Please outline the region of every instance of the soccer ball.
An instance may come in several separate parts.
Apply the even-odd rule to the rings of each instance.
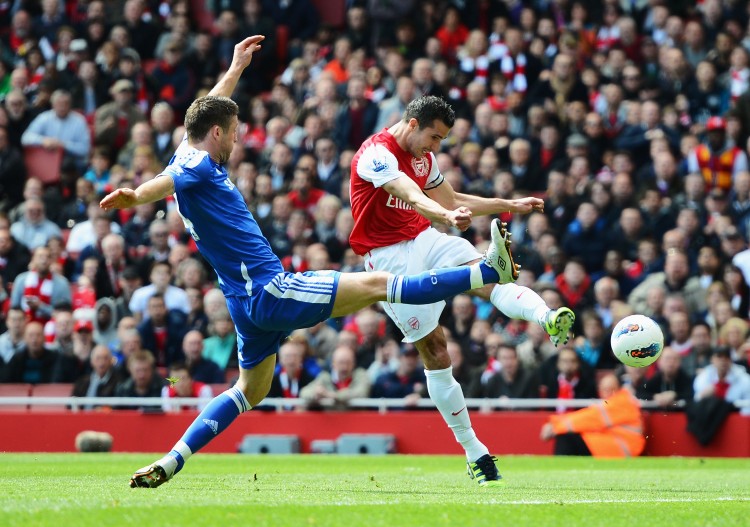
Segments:
[[[619,361],[628,366],[639,367],[649,366],[657,360],[661,354],[664,346],[664,337],[660,327],[654,320],[643,315],[631,315],[624,318],[614,327],[611,337],[611,345],[613,353]]]

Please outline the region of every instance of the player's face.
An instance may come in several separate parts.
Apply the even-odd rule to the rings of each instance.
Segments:
[[[425,156],[430,152],[437,153],[440,147],[440,143],[448,136],[450,129],[446,124],[439,120],[435,120],[432,124],[420,129],[417,119],[411,119],[409,123],[412,133],[408,143],[410,153],[417,158],[421,158]]]
[[[234,116],[227,132],[221,131],[219,162],[223,164],[228,161],[234,146],[234,144],[237,140],[237,133],[239,122],[237,116]]]

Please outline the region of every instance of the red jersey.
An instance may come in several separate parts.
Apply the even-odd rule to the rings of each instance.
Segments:
[[[308,197],[304,199],[301,197],[299,192],[295,190],[288,193],[287,196],[290,200],[293,208],[305,211],[314,216],[318,201],[327,193],[321,189],[311,188],[308,193]]]
[[[204,383],[193,380],[191,393],[186,397],[192,397],[197,398],[208,395],[204,389],[207,385]],[[172,384],[168,388],[168,397],[173,398],[179,397],[175,388]]]
[[[352,212],[355,223],[350,238],[350,245],[356,254],[363,255],[373,249],[392,245],[407,240],[412,240],[432,224],[429,220],[416,212],[410,205],[391,195],[381,187],[385,184],[404,175],[412,179],[422,190],[430,190],[440,185],[444,179],[438,168],[435,156],[431,153],[423,158],[416,158],[400,147],[391,133],[384,129],[364,142],[352,160],[350,186],[350,199]]]

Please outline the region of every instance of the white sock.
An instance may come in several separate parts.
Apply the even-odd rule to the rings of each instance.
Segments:
[[[191,457],[193,453],[189,447],[184,441],[180,440],[173,446],[172,450],[178,452],[182,457],[185,462]]]
[[[514,319],[518,319],[535,322],[544,328],[547,315],[550,309],[543,300],[536,292],[529,288],[512,283],[498,285],[494,287],[490,296],[491,303],[499,310],[508,317]]]
[[[188,445],[184,441],[180,440],[174,445],[169,453],[155,463],[163,467],[168,477],[172,477],[177,469],[179,463],[174,453],[178,453],[182,458],[182,465],[192,456],[192,452]]]
[[[486,446],[478,440],[470,422],[469,412],[460,386],[452,374],[452,367],[440,370],[425,370],[428,392],[448,426],[453,432],[457,440],[464,448],[468,460],[473,462],[489,452]]]
[[[167,478],[171,478],[175,473],[178,463],[176,458],[170,455],[166,455],[160,459],[154,463],[162,467],[165,471]]]

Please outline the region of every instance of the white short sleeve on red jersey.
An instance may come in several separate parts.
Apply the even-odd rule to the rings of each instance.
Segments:
[[[392,153],[382,144],[373,143],[362,151],[357,164],[356,171],[361,178],[373,184],[376,188],[380,188],[385,184],[400,177],[406,175],[398,168],[398,161],[393,153]]]

